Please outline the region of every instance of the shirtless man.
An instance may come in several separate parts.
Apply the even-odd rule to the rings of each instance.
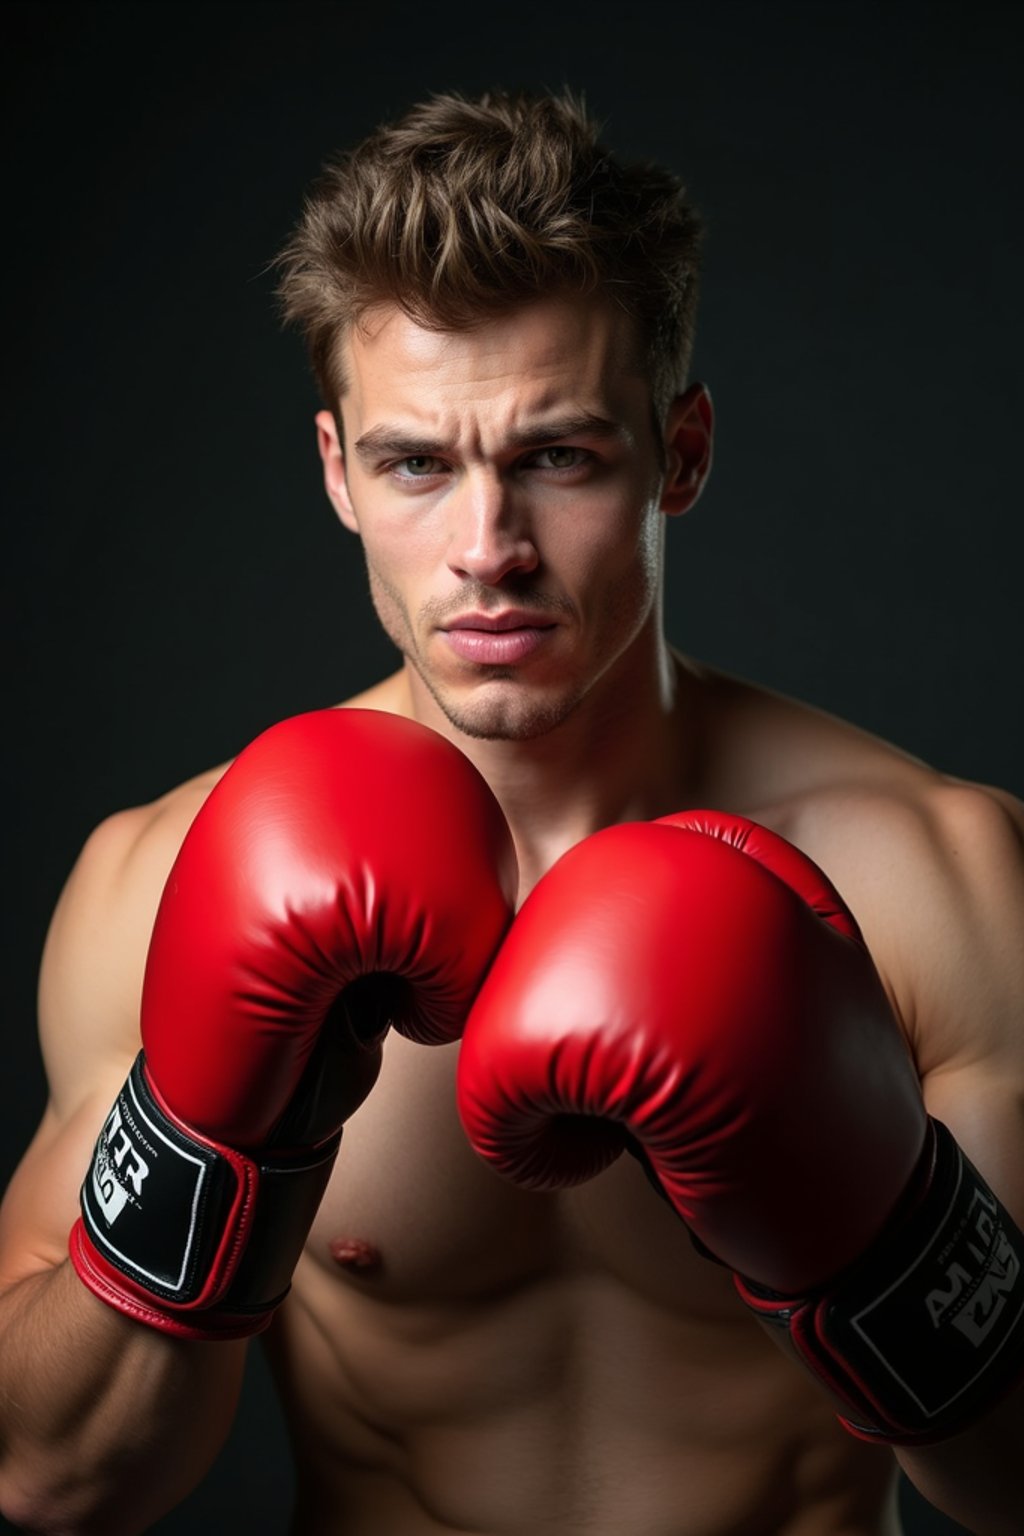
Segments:
[[[997,1354],[982,1345],[968,1422],[940,1414],[937,1444],[894,1432],[875,1445],[838,1424],[859,1416],[781,1349],[738,1298],[728,1269],[702,1253],[639,1157],[626,1156],[574,1186],[540,1193],[503,1179],[472,1150],[455,1106],[459,1028],[515,903],[555,888],[557,859],[601,830],[697,807],[754,819],[818,863],[856,918],[880,977],[878,1087],[865,1098],[858,1159],[893,1129],[877,1110],[908,1059],[884,1040],[905,1038],[928,1112],[944,1123],[1019,1223],[1024,1222],[1021,808],[1005,794],[950,780],[855,728],[670,652],[661,623],[662,530],[696,501],[711,463],[712,406],[705,386],[687,381],[699,226],[672,177],[610,160],[571,102],[495,98],[467,105],[441,98],[371,139],[320,183],[283,261],[286,308],[305,328],[326,402],[316,421],[327,492],[343,524],[361,539],[378,616],[404,657],[399,671],[341,709],[275,728],[236,762],[101,824],[88,842],[56,910],[41,974],[41,1033],[51,1095],[41,1126],[7,1192],[0,1234],[0,1509],[41,1532],[138,1532],[182,1498],[211,1465],[234,1414],[247,1339],[273,1314],[264,1336],[292,1433],[301,1536],[519,1536],[529,1531],[596,1536],[874,1536],[891,1526],[895,1461],[930,1499],[977,1533],[1018,1533],[1023,1502],[1020,1372],[1020,1234],[1007,1216]],[[271,1201],[252,1217],[255,1279],[210,1280],[239,1229],[238,1211],[215,1217],[216,1259],[203,1262],[187,1306],[144,1278],[178,1205],[119,1262],[98,1199],[133,1209],[161,1129],[180,1122],[184,1147],[241,1168],[305,1146],[319,1172],[265,1178]],[[301,842],[316,958],[300,957],[295,934],[259,954],[282,999],[302,990],[297,1061],[249,996],[220,1001],[216,967],[246,944],[251,902],[274,906],[278,865]],[[367,889],[383,893],[368,990],[343,1013],[323,990],[324,936],[359,839],[380,842],[387,874],[370,865]],[[457,1018],[410,1028],[405,1001],[378,978],[411,934],[433,946],[430,967],[456,966]],[[792,1120],[832,1160],[835,1138],[807,1088]],[[132,1140],[130,1105],[151,1088],[150,1141]],[[501,970],[517,921],[480,997],[515,988]],[[143,973],[162,888],[183,849],[156,926],[144,1004]],[[800,1080],[799,1049],[774,1053],[786,1081]],[[148,1071],[122,1090],[140,1046],[140,1007]],[[302,1074],[311,1052],[324,1069],[318,1098]],[[887,1177],[888,1163],[864,1173],[865,1201]],[[894,1120],[919,1125],[903,1085]],[[421,909],[394,914],[421,880]],[[379,1044],[380,1015],[405,1023]],[[779,1264],[793,1241],[780,1219]],[[784,1210],[791,1174],[773,1181]]]

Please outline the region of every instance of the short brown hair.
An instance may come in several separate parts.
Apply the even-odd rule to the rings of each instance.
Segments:
[[[576,97],[495,92],[470,100],[456,94],[435,95],[330,163],[312,189],[294,234],[277,259],[284,316],[302,327],[320,391],[335,414],[345,386],[339,342],[362,313],[379,302],[394,302],[414,320],[432,329],[458,331],[544,295],[604,293],[635,319],[657,411],[662,412],[685,383],[693,341],[701,224],[678,179],[660,166],[622,163],[599,143],[597,126]]]

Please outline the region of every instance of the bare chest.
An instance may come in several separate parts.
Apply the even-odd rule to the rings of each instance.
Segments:
[[[373,1093],[346,1127],[335,1172],[311,1233],[307,1251],[316,1264],[362,1294],[400,1305],[455,1307],[537,1284],[594,1273],[670,1313],[704,1318],[731,1314],[736,1304],[726,1274],[696,1254],[683,1224],[649,1185],[641,1167],[628,1155],[592,1183],[553,1196],[517,1190],[483,1165],[468,1146],[455,1109],[456,1046],[426,1049],[392,1034],[386,1043],[384,1067]]]
[[[887,1474],[836,1428],[831,1413],[740,1307],[727,1273],[695,1252],[685,1228],[628,1155],[591,1183],[558,1195],[529,1194],[506,1184],[478,1161],[466,1143],[454,1106],[456,1047],[424,1048],[390,1037],[380,1081],[346,1130],[338,1163],[270,1347],[287,1409],[300,1434],[310,1507],[346,1511],[346,1530],[519,1532],[525,1529],[603,1533],[627,1529],[676,1536],[682,1510],[699,1510],[709,1533],[745,1529],[798,1536],[874,1531]]]

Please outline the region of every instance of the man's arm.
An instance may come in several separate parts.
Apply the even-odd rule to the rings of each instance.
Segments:
[[[126,812],[103,823],[89,840],[56,909],[45,951],[40,988],[41,1041],[51,1094],[45,1116],[0,1206],[0,1511],[27,1530],[119,1533],[141,1530],[185,1495],[201,1478],[221,1446],[235,1411],[244,1356],[244,1343],[193,1344],[140,1327],[104,1305],[83,1286],[66,1259],[68,1233],[78,1213],[78,1193],[98,1132],[139,1046],[139,997],[147,944],[164,879],[207,785],[187,786],[154,807]]]
[[[94,849],[56,926],[46,967],[55,1023],[43,1029],[54,1130],[27,1162],[8,1207],[10,1304],[0,1349],[39,1381],[19,1403],[22,1379],[9,1374],[1,1470],[10,1512],[44,1530],[133,1531],[191,1486],[220,1444],[236,1398],[241,1354],[228,1343],[261,1331],[288,1293],[293,1270],[332,1169],[344,1122],[374,1088],[389,1027],[425,1045],[453,1041],[509,923],[517,876],[512,839],[496,799],[466,757],[437,733],[378,711],[321,709],[278,723],[246,747],[198,809],[186,833],[116,826],[102,840],[131,844],[123,857]],[[75,1278],[118,1317],[91,1319],[60,1256],[76,1187],[88,1166],[70,1246]],[[69,1295],[78,1337],[58,1311]],[[163,887],[155,920],[151,892]],[[99,1130],[90,1165],[86,1146]]]
[[[1019,1226],[1024,1230],[1024,807],[1007,794],[956,785],[937,789],[924,822],[908,835],[928,841],[912,851],[907,865],[917,870],[912,889],[903,889],[903,960],[893,977],[922,1076],[922,1089],[928,1112],[947,1126]],[[1021,1384],[968,1431],[932,1446],[898,1448],[897,1459],[917,1488],[938,1507],[975,1532],[1018,1532],[1024,1499],[1024,1388]],[[1024,1246],[1020,1242],[1006,1291],[992,1298],[993,1306],[1020,1307],[1024,1302]],[[969,1282],[953,1275],[949,1291]]]

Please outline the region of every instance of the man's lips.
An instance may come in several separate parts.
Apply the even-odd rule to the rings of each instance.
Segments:
[[[545,615],[527,610],[508,609],[495,614],[479,613],[469,613],[450,620],[440,627],[447,631],[456,630],[471,630],[501,633],[514,629],[525,628],[550,628],[555,623]]]
[[[506,665],[523,660],[537,649],[557,626],[547,615],[523,610],[505,610],[496,614],[476,613],[464,614],[446,622],[441,629],[450,648],[463,659],[481,664]]]

